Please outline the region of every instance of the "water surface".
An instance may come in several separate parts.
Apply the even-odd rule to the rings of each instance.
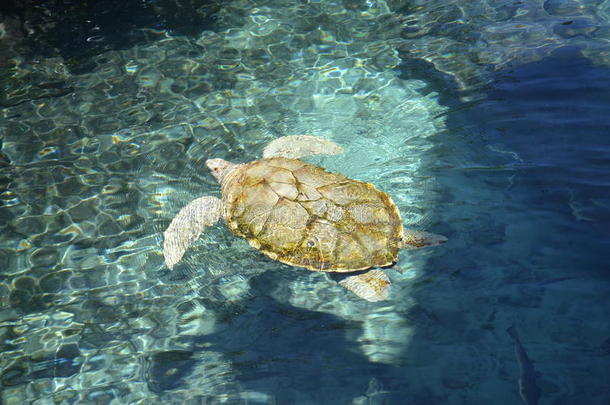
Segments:
[[[519,393],[519,362],[514,346],[521,347],[540,376],[529,381],[541,390],[540,404],[605,404],[610,400],[608,294],[610,204],[609,81],[607,37],[609,6],[603,1],[272,1],[196,2],[183,27],[172,18],[172,2],[142,2],[138,17],[125,23],[130,41],[106,31],[107,9],[71,10],[91,22],[69,41],[61,41],[63,31],[41,23],[28,35],[19,29],[19,17],[35,21],[38,15],[3,11],[0,179],[0,345],[0,403],[105,403],[416,404],[525,404]],[[324,136],[346,147],[344,156],[309,158],[316,164],[374,184],[393,196],[407,226],[447,235],[449,242],[441,247],[402,252],[397,269],[386,270],[393,283],[388,301],[366,303],[338,286],[331,277],[271,262],[220,225],[207,232],[172,273],[162,263],[162,232],[182,205],[201,195],[219,195],[219,188],[202,163],[211,156],[242,162],[258,158],[265,144],[281,135],[302,133]],[[506,331],[513,325],[520,334],[520,346]]]

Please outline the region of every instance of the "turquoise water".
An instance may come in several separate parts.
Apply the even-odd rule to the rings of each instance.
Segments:
[[[243,1],[208,3],[181,27],[175,19],[155,20],[171,2],[150,2],[133,23],[111,33],[102,24],[81,36],[48,29],[35,38],[19,29],[19,16],[6,11],[1,25],[0,205],[0,403],[199,404],[217,403],[262,404],[609,404],[610,310],[607,298],[610,291],[610,178],[608,28],[610,5],[607,1]],[[181,206],[202,195],[219,195],[219,187],[202,162],[213,156],[243,163],[260,157],[265,144],[281,135],[305,133],[322,136],[343,145],[345,155],[308,159],[324,167],[373,184],[392,195],[407,226],[448,236],[447,245],[401,253],[397,268],[386,271],[393,283],[388,301],[364,302],[337,285],[331,277],[271,262],[219,224],[204,235],[172,273],[163,265],[162,233]],[[524,379],[540,390],[539,402],[519,396],[520,352],[540,375]],[[506,332],[514,324],[521,339],[519,344]]]

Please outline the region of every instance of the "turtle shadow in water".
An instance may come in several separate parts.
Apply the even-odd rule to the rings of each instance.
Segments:
[[[363,327],[361,322],[341,318],[331,314],[298,308],[274,298],[271,293],[282,288],[284,281],[278,278],[274,271],[268,271],[249,279],[253,293],[246,303],[242,302],[241,311],[234,311],[230,318],[225,318],[215,333],[195,338],[194,347],[205,345],[206,349],[220,353],[231,365],[232,375],[241,392],[261,392],[272,396],[274,403],[349,403],[366,392],[372,378],[378,379],[384,386],[383,398],[391,403],[401,403],[399,387],[391,387],[391,381],[397,380],[398,376],[391,376],[396,370],[393,366],[370,362],[361,352],[359,342],[349,340],[348,335],[359,335]]]

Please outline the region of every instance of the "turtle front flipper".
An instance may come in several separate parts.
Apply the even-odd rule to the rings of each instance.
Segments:
[[[388,294],[388,290],[391,283],[384,271],[378,269],[374,269],[364,273],[348,277],[340,281],[339,284],[365,300],[373,302],[385,300]]]
[[[277,138],[266,146],[263,152],[263,158],[276,157],[282,157],[296,159],[307,156],[316,155],[334,155],[343,153],[343,148],[331,141],[319,137],[307,135],[293,135]]]
[[[422,231],[406,230],[405,228],[403,237],[401,243],[401,247],[409,249],[415,249],[430,246],[434,246],[439,245],[444,243],[448,240],[445,236]]]
[[[200,235],[204,230],[206,226],[210,226],[214,224],[220,219],[222,211],[222,201],[216,197],[206,196],[194,200],[180,210],[174,218],[164,233],[164,241],[163,252],[166,264],[171,271],[175,264],[179,262],[186,251],[190,246]]]

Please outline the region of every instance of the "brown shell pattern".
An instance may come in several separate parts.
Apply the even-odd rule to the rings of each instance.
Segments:
[[[223,188],[227,224],[234,233],[247,239],[251,245],[270,257],[281,262],[318,271],[344,272],[391,265],[397,260],[400,240],[403,232],[401,219],[397,208],[388,195],[378,190],[370,184],[350,179],[339,174],[330,173],[321,168],[298,160],[279,157],[258,160],[242,166],[239,170]]]

